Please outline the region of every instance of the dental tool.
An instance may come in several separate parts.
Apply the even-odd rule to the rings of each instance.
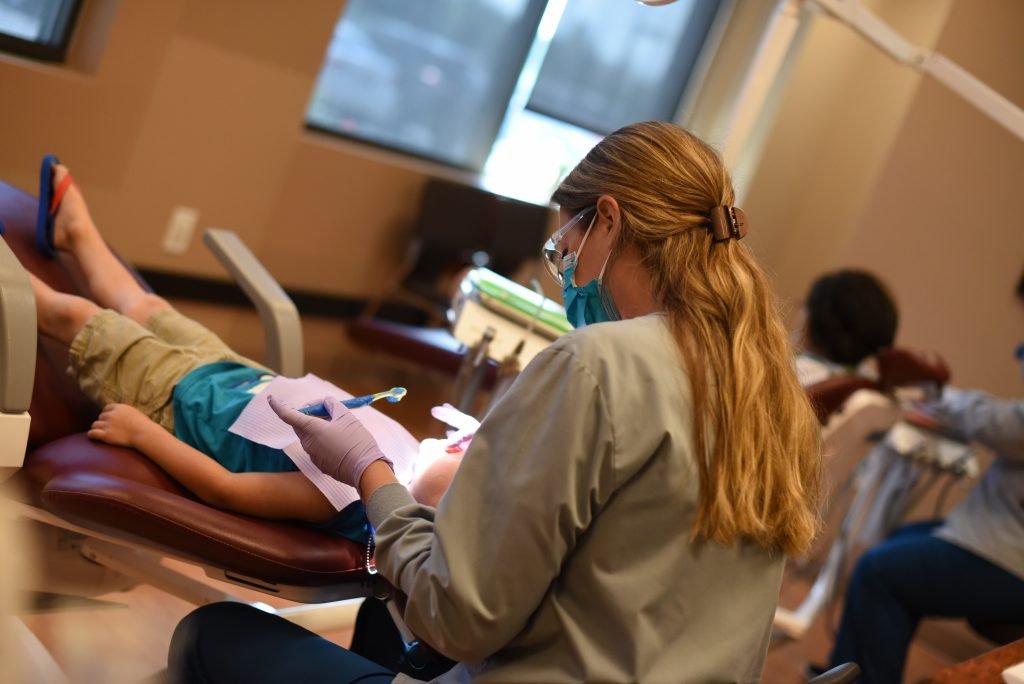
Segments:
[[[394,387],[388,390],[372,394],[355,397],[340,401],[344,406],[350,409],[366,406],[378,400],[383,399],[391,403],[398,403],[407,393],[407,389],[403,387]],[[330,418],[323,403],[318,403],[298,409],[299,412],[308,415],[319,418],[326,419]]]

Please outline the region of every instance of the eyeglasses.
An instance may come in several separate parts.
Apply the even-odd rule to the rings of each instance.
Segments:
[[[581,221],[591,212],[595,210],[597,206],[590,206],[577,214],[555,232],[544,244],[541,251],[543,262],[549,274],[559,285],[564,285],[564,260],[568,253],[566,248],[560,250],[558,246],[567,234],[569,230]]]

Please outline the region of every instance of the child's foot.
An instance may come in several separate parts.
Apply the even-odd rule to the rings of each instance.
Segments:
[[[60,251],[73,251],[77,244],[83,241],[98,237],[98,230],[93,222],[82,194],[76,184],[71,183],[61,200],[54,218],[53,229],[53,247]],[[61,164],[54,164],[53,169],[53,184],[56,188],[70,172],[67,167]]]

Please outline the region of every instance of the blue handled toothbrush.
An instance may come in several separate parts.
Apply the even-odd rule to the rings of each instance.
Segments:
[[[394,387],[386,391],[355,397],[340,401],[343,405],[350,409],[366,406],[380,399],[385,399],[391,403],[398,403],[407,393],[407,389],[403,387]],[[299,413],[325,419],[330,418],[322,402],[298,409]]]

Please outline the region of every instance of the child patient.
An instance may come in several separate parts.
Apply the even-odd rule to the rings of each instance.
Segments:
[[[258,444],[227,431],[245,407],[275,376],[269,369],[232,351],[214,333],[176,311],[166,300],[144,290],[108,247],[94,224],[80,191],[71,183],[62,197],[53,218],[52,247],[71,256],[78,262],[95,301],[56,291],[29,273],[35,296],[39,331],[69,346],[69,371],[86,395],[104,408],[88,433],[88,437],[114,445],[131,447],[144,454],[205,502],[216,507],[265,518],[301,521],[363,543],[369,531],[361,503],[356,501],[339,512],[282,451]],[[66,166],[53,165],[52,186],[57,187],[70,175]]]

